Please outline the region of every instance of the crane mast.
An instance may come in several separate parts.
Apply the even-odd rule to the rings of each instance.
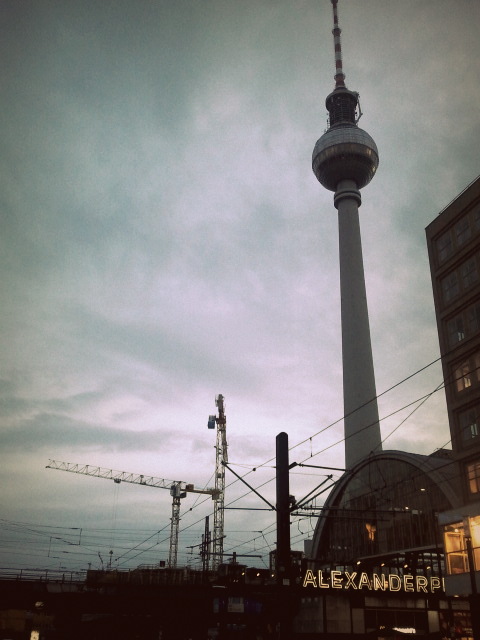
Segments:
[[[216,422],[217,431],[216,440],[215,490],[214,505],[213,544],[213,569],[217,570],[219,565],[223,562],[224,520],[225,477],[225,468],[222,462],[228,462],[227,440],[226,433],[226,419],[223,394],[219,394],[216,399],[216,405],[218,409],[218,416],[209,416],[209,420],[208,424],[209,428],[213,428]]]
[[[181,482],[174,482],[170,488],[170,493],[172,497],[172,509],[170,533],[170,540],[168,564],[168,568],[176,568],[177,563],[178,551],[179,526],[180,520],[181,498],[185,497],[186,493],[182,491]]]
[[[170,532],[170,542],[168,564],[168,568],[176,568],[177,564],[180,515],[181,499],[186,497],[187,493],[194,493],[211,495],[214,500],[217,495],[217,488],[195,489],[194,484],[188,484],[182,481],[173,481],[155,477],[103,468],[96,466],[50,460],[46,468],[58,470],[84,475],[112,480],[116,483],[125,482],[169,490],[172,497],[172,508]]]

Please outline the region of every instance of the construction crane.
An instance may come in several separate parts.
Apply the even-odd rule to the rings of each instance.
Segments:
[[[172,509],[170,533],[170,542],[168,568],[176,568],[177,562],[181,499],[186,497],[187,493],[194,493],[211,495],[214,500],[218,494],[217,488],[195,489],[194,484],[188,484],[182,481],[173,481],[155,477],[103,468],[96,466],[50,460],[46,468],[112,480],[117,484],[124,482],[169,490],[172,497]]]
[[[225,469],[223,462],[228,462],[228,458],[226,430],[226,419],[223,395],[219,394],[216,398],[216,405],[218,409],[218,416],[214,415],[210,415],[208,421],[208,428],[213,429],[217,426],[216,449],[215,484],[214,506],[213,546],[212,561],[213,569],[217,570],[219,565],[223,562],[224,521],[225,478]]]

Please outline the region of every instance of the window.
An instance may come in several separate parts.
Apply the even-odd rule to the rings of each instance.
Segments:
[[[478,278],[478,273],[475,256],[468,260],[460,267],[462,283],[463,288],[465,289],[471,286]]]
[[[480,384],[480,352],[478,351],[464,361],[453,366],[452,370],[453,372],[453,379],[457,392],[460,393],[474,385],[476,386]]]
[[[469,338],[480,331],[480,303],[477,303],[467,308],[462,313],[450,319],[447,323],[447,330],[448,344],[452,347],[463,340],[467,337]]]
[[[440,262],[444,262],[452,253],[453,249],[453,245],[452,238],[450,230],[439,237],[437,241],[437,248],[438,258]]]
[[[454,373],[454,377],[456,388],[459,393],[471,387],[472,383],[470,371],[470,366],[468,360],[456,368]]]
[[[461,341],[465,338],[464,321],[462,315],[459,315],[448,322],[448,337],[449,345],[452,346]]]
[[[476,462],[467,465],[467,476],[470,493],[475,494],[480,491],[480,462]]]
[[[441,281],[444,300],[446,303],[450,301],[458,295],[459,291],[459,285],[457,276],[456,272],[452,272]]]
[[[467,310],[467,322],[469,336],[473,334],[480,330],[480,302]]]
[[[477,572],[480,568],[480,516],[474,516],[472,517],[468,517],[471,539],[474,558],[474,567]]]
[[[470,238],[471,234],[471,229],[469,223],[468,217],[466,216],[460,220],[455,226],[455,233],[457,246],[461,246]]]
[[[449,575],[453,574],[466,573],[468,570],[468,560],[467,556],[464,532],[464,528],[463,521],[445,526],[444,531],[444,539],[447,564],[447,572]]]
[[[374,542],[376,538],[376,534],[377,528],[376,530],[376,525],[369,523],[365,523],[368,539],[369,541]]]
[[[463,520],[452,524],[445,525],[443,529],[444,543],[447,563],[447,575],[456,574],[469,572],[469,567],[467,550],[466,537],[470,536],[473,554],[474,568],[477,571],[480,567],[480,520],[479,516],[465,516]]]
[[[462,440],[468,443],[471,440],[478,437],[480,425],[479,422],[479,411],[480,407],[473,407],[459,414],[459,422]]]

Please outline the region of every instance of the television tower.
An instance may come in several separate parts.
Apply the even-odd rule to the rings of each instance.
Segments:
[[[316,143],[312,158],[313,171],[319,182],[327,189],[334,192],[334,206],[338,209],[341,306],[343,379],[344,397],[345,463],[347,470],[372,452],[381,450],[381,440],[365,283],[358,210],[361,203],[360,189],[367,185],[373,177],[378,166],[379,160],[377,147],[370,135],[356,125],[361,114],[358,93],[348,90],[345,84],[337,8],[337,0],[331,0],[333,6],[335,65],[335,89],[326,97],[326,107],[329,113],[329,127]]]

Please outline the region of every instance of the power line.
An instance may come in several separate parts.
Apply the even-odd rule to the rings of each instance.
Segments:
[[[125,563],[161,544],[167,541],[159,541],[147,549],[143,549],[133,558],[126,558],[129,554],[138,549],[144,544],[163,531],[167,527],[164,527],[149,535],[140,542],[136,543],[131,547],[122,549],[123,553],[117,559],[125,559]],[[384,441],[388,439],[395,432],[410,418],[413,413],[417,410],[441,387],[437,387],[434,391],[412,402],[382,418],[384,420],[416,403],[422,403],[414,409],[390,434],[385,437]],[[377,396],[378,399],[403,384],[442,359],[438,358],[431,362],[405,378]],[[301,441],[290,447],[291,451],[312,439],[322,434],[326,431],[340,422],[344,418],[339,419],[324,427],[308,438]],[[248,492],[232,500],[227,506],[233,505],[250,494],[252,492]],[[201,522],[203,522],[203,518],[190,524],[182,529],[182,533],[194,527]],[[276,459],[271,457],[270,459],[256,466],[255,469],[264,468],[270,463]],[[192,511],[206,502],[207,498],[197,504],[198,500],[189,510]],[[262,488],[272,482],[274,477],[258,485],[257,489]],[[310,457],[314,457],[322,453],[328,449],[323,449],[315,453],[312,452]],[[73,527],[66,527],[64,531],[71,531],[80,529]],[[39,536],[48,537],[46,528],[44,533],[39,533]],[[334,444],[339,444],[346,439],[343,438]],[[58,529],[62,528],[49,525],[52,530],[56,528]],[[229,487],[239,481],[236,480],[228,485]],[[97,546],[102,543],[101,539],[95,543]],[[120,535],[120,530],[116,530],[115,535]],[[129,536],[129,531],[125,530],[125,536]],[[111,535],[112,530],[104,529],[105,532],[109,531]],[[246,475],[250,474],[254,470],[249,470]],[[22,523],[13,523],[20,527]],[[248,466],[239,463],[238,466]],[[29,523],[23,523],[23,526],[29,525]],[[30,523],[30,526],[38,527],[37,526]],[[105,549],[108,545],[104,541]],[[91,537],[88,541],[91,545]],[[99,532],[103,530],[95,529]],[[191,513],[187,512],[185,516]],[[305,460],[309,460],[308,456]],[[28,531],[25,528],[25,533]],[[30,532],[33,534],[36,532]],[[8,523],[8,521],[3,522]]]

